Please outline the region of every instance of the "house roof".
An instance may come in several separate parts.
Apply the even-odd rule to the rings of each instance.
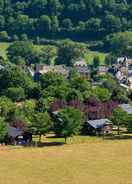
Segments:
[[[77,61],[74,63],[74,66],[87,66],[87,64],[84,59],[81,59]]]
[[[117,60],[117,62],[122,61],[120,62],[125,61],[129,58],[125,57],[118,57]]]
[[[41,64],[37,64],[36,67],[36,72],[38,72],[42,74],[44,74],[50,72],[54,72],[66,75],[70,74],[69,73],[69,69],[68,68],[63,66],[64,65],[49,65]]]
[[[108,67],[105,65],[101,65],[98,67],[98,71],[101,72],[107,72],[108,71]]]
[[[96,120],[89,120],[86,122],[92,126],[92,127],[96,129],[99,128],[103,127],[104,125],[111,124],[111,121],[107,119],[100,119]]]
[[[78,67],[76,68],[79,73],[86,73],[86,74],[90,72],[90,70],[86,67]]]
[[[8,135],[15,138],[16,137],[22,134],[23,131],[19,128],[16,128],[12,126],[8,125],[7,124],[8,134]]]
[[[120,107],[129,114],[132,114],[132,105],[128,104],[121,104]]]

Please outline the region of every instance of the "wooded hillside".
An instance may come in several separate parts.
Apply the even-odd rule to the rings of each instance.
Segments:
[[[101,38],[108,34],[115,32],[119,32],[128,30],[131,31],[132,29],[132,0],[18,0],[0,0],[0,31],[7,31],[7,33],[15,38],[19,35],[20,36],[28,36],[29,38],[44,37],[56,38],[61,37],[65,37],[79,39],[94,39]]]

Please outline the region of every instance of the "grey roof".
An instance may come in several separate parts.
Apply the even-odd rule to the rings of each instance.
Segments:
[[[128,76],[132,76],[132,70],[128,70]]]
[[[15,138],[16,137],[22,134],[23,132],[20,128],[16,128],[11,126],[9,124],[7,125],[8,135]]]
[[[5,68],[4,67],[4,66],[0,65],[0,70]]]
[[[87,64],[85,60],[83,59],[81,59],[79,60],[74,63],[74,66],[87,66]]]
[[[92,127],[96,129],[99,128],[103,127],[104,125],[111,124],[111,121],[107,119],[100,119],[96,120],[89,120],[86,122],[92,126]]]
[[[128,104],[121,104],[120,107],[129,114],[132,114],[132,105]]]
[[[86,67],[76,67],[77,71],[80,73],[89,73],[91,71]]]

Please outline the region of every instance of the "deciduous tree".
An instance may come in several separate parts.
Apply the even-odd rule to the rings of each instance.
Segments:
[[[67,138],[74,135],[79,134],[79,132],[81,128],[81,126],[83,122],[83,118],[82,114],[79,110],[72,107],[68,107],[70,108],[61,109],[58,114],[57,117],[58,117],[55,122],[54,127],[55,132],[56,134],[64,137],[65,139],[65,143],[67,139]]]

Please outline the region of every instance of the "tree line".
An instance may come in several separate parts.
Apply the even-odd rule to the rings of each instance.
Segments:
[[[118,32],[129,30],[131,31],[132,25],[132,15],[131,10],[132,6],[132,2],[129,0],[122,1],[118,0],[110,0],[112,1],[104,0],[77,0],[79,1],[71,0],[64,1],[62,0],[16,0],[1,0],[0,5],[0,31],[6,31],[8,35],[15,39],[19,36],[25,37],[26,34],[29,38],[42,37],[51,37],[55,38],[60,37],[66,37],[80,39],[95,39],[103,37],[108,34]]]

